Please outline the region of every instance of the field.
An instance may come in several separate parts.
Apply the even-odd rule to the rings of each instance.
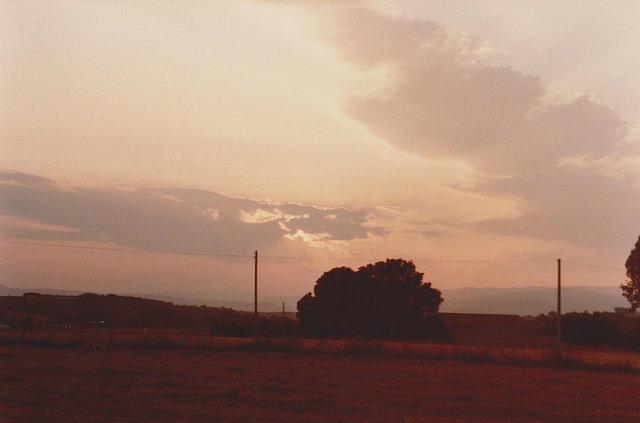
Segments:
[[[18,343],[31,345],[53,347],[76,347],[90,345],[113,347],[167,349],[186,349],[216,351],[261,351],[295,353],[328,353],[342,355],[375,356],[381,357],[446,359],[467,361],[504,363],[524,365],[574,367],[640,371],[640,355],[637,351],[625,350],[611,350],[582,348],[565,345],[562,351],[562,360],[558,361],[558,349],[549,346],[475,345],[448,343],[408,342],[390,342],[379,340],[318,340],[298,338],[237,338],[213,337],[201,332],[179,330],[128,328],[101,328],[62,330],[43,329],[28,331],[22,340],[20,331],[0,331],[0,344],[14,345]]]
[[[566,369],[412,358],[357,357],[350,355],[181,349],[109,347],[103,344],[86,344],[80,347],[48,348],[26,345],[0,345],[0,407],[2,422],[136,422],[143,421],[166,422],[503,422],[640,422],[640,378],[637,373]]]

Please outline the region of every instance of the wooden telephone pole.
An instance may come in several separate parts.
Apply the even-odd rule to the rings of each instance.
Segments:
[[[285,336],[285,324],[286,320],[285,315],[285,304],[283,301],[282,306],[282,338],[286,337]]]
[[[561,320],[562,311],[561,306],[561,259],[557,259],[557,340],[558,354],[561,354],[562,323]]]
[[[254,331],[257,337],[259,335],[258,322],[258,251],[256,250],[254,254],[255,263],[254,272]]]

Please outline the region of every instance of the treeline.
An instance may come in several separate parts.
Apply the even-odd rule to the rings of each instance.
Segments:
[[[253,313],[242,312],[222,307],[174,305],[173,303],[134,297],[119,296],[112,294],[107,295],[87,294],[76,296],[56,296],[27,293],[21,297],[9,296],[0,298],[0,309],[22,313],[50,317],[50,324],[85,326],[145,328],[155,328],[204,331],[213,335],[242,337],[249,336],[255,333]],[[283,326],[286,334],[290,336],[300,331],[297,321],[277,315],[260,315],[258,321],[259,334],[263,336],[278,336],[282,334]],[[2,323],[12,326],[18,326],[23,322],[15,318]]]
[[[636,314],[626,313],[596,312],[592,313],[585,312],[579,313],[574,312],[562,315],[561,324],[563,341],[578,345],[605,346],[622,346],[636,349],[640,349],[640,316]],[[557,315],[554,311],[546,315],[539,315],[533,321],[534,327],[550,334],[555,334],[557,330]]]

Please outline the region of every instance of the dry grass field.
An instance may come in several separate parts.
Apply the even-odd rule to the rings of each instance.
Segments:
[[[219,351],[183,349],[117,348],[91,344],[73,348],[46,348],[24,345],[0,345],[0,421],[6,422],[390,422],[640,422],[640,376],[631,373],[557,369],[408,358],[355,357],[330,354],[289,354],[277,352]]]
[[[77,347],[85,345],[100,345],[112,347],[166,349],[186,349],[216,351],[262,351],[296,353],[316,353],[358,356],[436,359],[503,363],[532,366],[557,366],[640,371],[640,355],[637,351],[597,349],[565,345],[562,352],[562,361],[558,362],[556,348],[548,345],[538,347],[506,345],[473,345],[450,343],[410,342],[391,342],[379,340],[342,340],[290,338],[236,338],[214,337],[199,332],[178,330],[128,328],[56,330],[46,329],[28,331],[21,342],[21,331],[0,331],[0,344],[13,345],[17,343],[50,347]]]

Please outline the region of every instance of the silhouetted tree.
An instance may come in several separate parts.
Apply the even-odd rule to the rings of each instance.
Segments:
[[[359,280],[357,279],[356,274],[351,268],[339,267],[324,273],[316,282],[314,289],[315,294],[309,293],[299,300],[297,305],[298,309],[297,316],[303,327],[310,333],[317,336],[341,336],[348,335],[351,327],[357,325],[354,319],[348,328],[344,320],[355,318],[353,306],[360,292]]]
[[[302,326],[310,335],[323,337],[330,336],[340,337],[353,336],[403,338],[412,337],[433,337],[444,334],[446,331],[437,318],[436,314],[443,299],[439,290],[432,287],[430,282],[423,283],[423,273],[417,272],[413,262],[400,259],[389,259],[361,267],[357,272],[345,267],[335,268],[325,273],[317,280],[313,293],[306,294],[298,303],[298,318]]]
[[[623,291],[623,295],[630,303],[633,311],[636,311],[640,306],[640,237],[639,237],[626,262],[627,276],[629,278],[626,284],[622,284],[621,288]]]

